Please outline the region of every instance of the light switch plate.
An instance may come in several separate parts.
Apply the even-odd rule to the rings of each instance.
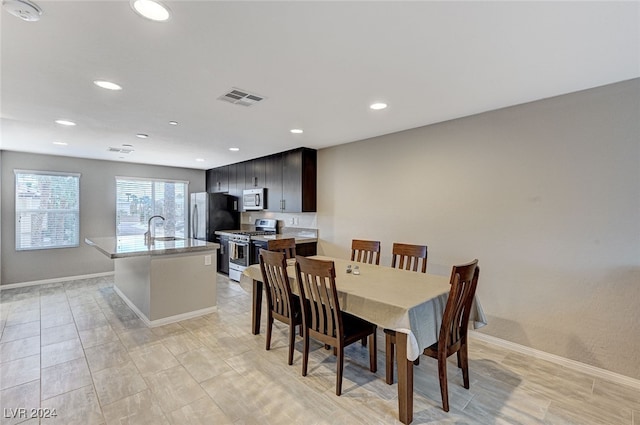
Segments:
[[[205,255],[204,258],[204,265],[207,266],[211,265],[212,260],[212,256],[210,255]]]

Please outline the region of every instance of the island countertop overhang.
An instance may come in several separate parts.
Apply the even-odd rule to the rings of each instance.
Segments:
[[[219,244],[201,240],[189,238],[177,238],[174,240],[156,240],[150,244],[145,243],[144,236],[140,235],[132,236],[90,237],[85,237],[85,243],[95,248],[111,259],[125,258],[139,256],[151,256],[181,254],[188,254],[201,252],[212,251],[220,248]]]

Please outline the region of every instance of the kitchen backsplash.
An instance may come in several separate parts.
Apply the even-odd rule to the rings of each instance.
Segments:
[[[253,225],[256,219],[262,218],[277,219],[279,228],[283,227],[292,228],[317,228],[317,213],[283,213],[259,211],[252,211],[250,212],[245,212],[241,213],[241,225]]]

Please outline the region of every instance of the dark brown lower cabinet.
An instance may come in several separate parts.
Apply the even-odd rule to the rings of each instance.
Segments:
[[[304,243],[296,244],[296,255],[304,256],[305,257],[317,255],[317,242],[311,242],[307,243]]]
[[[317,242],[310,242],[306,243],[302,243],[296,244],[296,255],[305,256],[310,256],[317,255]],[[251,264],[259,264],[259,253],[260,249],[267,249],[267,241],[253,240],[251,242],[251,256],[250,258]]]
[[[216,242],[220,244],[220,248],[218,251],[218,262],[217,264],[218,272],[228,275],[229,271],[229,238],[222,236],[218,238]]]

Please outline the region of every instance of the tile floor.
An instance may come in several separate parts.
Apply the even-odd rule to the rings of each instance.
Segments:
[[[348,348],[342,397],[335,396],[335,358],[318,344],[313,346],[308,377],[301,377],[300,337],[292,366],[287,366],[286,327],[276,322],[271,351],[264,350],[264,332],[257,336],[250,334],[250,294],[238,284],[219,275],[217,313],[149,330],[112,290],[113,278],[97,278],[0,291],[0,386],[1,424],[220,424],[396,424],[397,411],[396,387],[384,384],[384,352],[379,352],[379,369],[375,375],[368,371],[367,350],[357,344]],[[473,339],[470,352],[471,390],[461,388],[461,377],[452,362],[449,369],[450,413],[442,412],[435,361],[424,357],[415,371],[414,424],[603,424],[640,425],[640,390],[627,388]],[[49,414],[55,409],[57,416],[43,419],[30,418],[31,413]],[[380,334],[379,348],[385,346]]]

